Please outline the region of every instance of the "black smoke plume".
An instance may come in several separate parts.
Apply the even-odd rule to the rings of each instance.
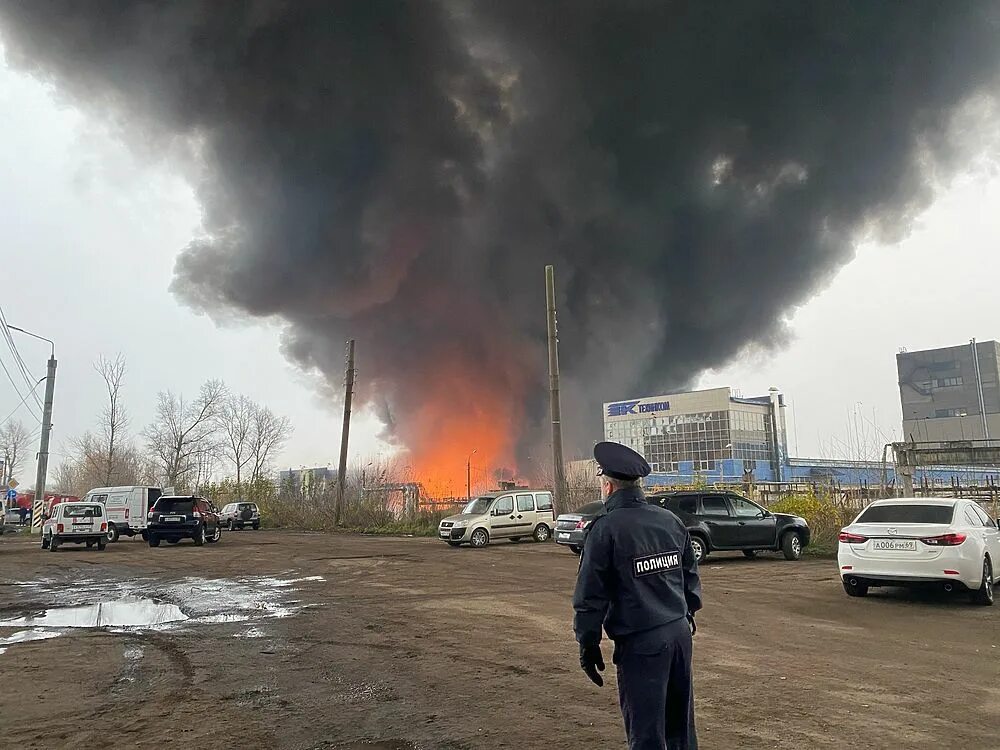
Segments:
[[[288,322],[286,354],[340,386],[345,337],[358,338],[362,393],[412,449],[447,435],[447,414],[498,422],[524,459],[544,422],[545,370],[542,266],[555,263],[559,283],[562,364],[567,382],[564,408],[577,448],[598,437],[599,402],[686,385],[701,369],[722,363],[748,344],[781,341],[783,312],[829,281],[862,236],[898,237],[931,199],[933,184],[959,167],[954,112],[996,95],[1000,58],[998,2],[984,0],[684,2],[629,0],[206,0],[202,1],[2,0],[0,30],[10,64],[49,79],[83,106],[149,138],[187,142],[201,169],[197,189],[204,211],[204,234],[179,253],[172,289],[184,301],[205,311],[279,317]]]

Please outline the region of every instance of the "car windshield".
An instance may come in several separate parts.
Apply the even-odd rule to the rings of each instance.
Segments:
[[[193,500],[189,498],[166,499],[162,498],[156,502],[154,509],[158,512],[165,513],[187,514],[193,512]]]
[[[74,518],[75,517],[91,517],[100,516],[101,514],[100,506],[66,506],[63,513],[64,517]]]
[[[239,504],[238,509],[242,511],[243,510],[255,510],[255,505],[248,503]]]
[[[487,512],[494,498],[488,497],[480,497],[473,500],[466,505],[462,512],[464,514],[474,514],[479,515]]]
[[[886,505],[874,505],[865,510],[858,519],[856,523],[941,524],[947,524],[951,522],[954,510],[954,505],[922,504],[888,504]]]

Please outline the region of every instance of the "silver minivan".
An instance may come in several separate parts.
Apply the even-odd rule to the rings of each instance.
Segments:
[[[478,496],[465,506],[460,514],[444,518],[439,525],[439,538],[454,547],[467,543],[474,547],[483,547],[493,540],[505,538],[515,542],[530,536],[538,542],[549,541],[554,525],[552,493],[547,490],[515,489]]]

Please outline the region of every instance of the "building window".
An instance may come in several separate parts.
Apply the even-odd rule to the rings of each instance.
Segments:
[[[939,409],[935,410],[935,418],[960,417],[968,416],[967,408],[959,407],[960,408]]]
[[[963,379],[960,375],[955,377],[950,377],[937,379],[934,381],[935,387],[939,388],[960,386],[963,385]]]

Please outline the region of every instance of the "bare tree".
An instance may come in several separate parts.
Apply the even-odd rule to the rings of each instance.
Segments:
[[[251,476],[249,481],[253,482],[261,478],[268,470],[273,456],[282,449],[290,437],[293,431],[290,421],[287,417],[278,417],[268,407],[261,405],[254,405],[252,428],[250,436]]]
[[[215,445],[218,426],[217,416],[227,395],[225,385],[219,380],[210,380],[203,384],[197,398],[191,402],[187,402],[184,397],[169,391],[159,393],[154,422],[147,427],[144,433],[160,474],[167,485],[177,487],[184,486],[199,470],[199,458],[212,451]]]
[[[6,423],[0,430],[0,452],[2,452],[3,466],[2,479],[5,488],[11,479],[16,479],[25,455],[29,449],[30,433],[21,421],[15,421]]]
[[[237,492],[243,478],[243,470],[255,456],[253,452],[256,417],[262,408],[244,395],[231,395],[223,402],[216,419],[223,436],[221,448],[226,460],[234,467]]]
[[[121,390],[126,370],[125,357],[119,353],[113,361],[106,358],[102,355],[94,366],[96,371],[102,376],[107,391],[108,401],[101,416],[105,449],[103,459],[103,476],[102,483],[107,486],[111,485],[116,465],[116,454],[128,423],[128,414],[121,401]]]

